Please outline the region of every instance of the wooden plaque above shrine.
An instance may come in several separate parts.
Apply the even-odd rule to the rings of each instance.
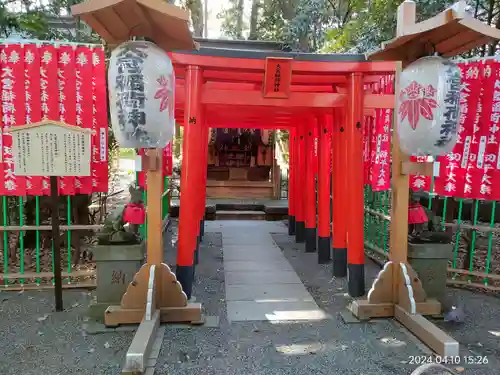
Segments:
[[[263,88],[263,97],[268,98],[288,98],[290,94],[292,77],[292,67],[291,62],[294,60],[290,58],[281,58],[267,57],[265,63],[265,74]]]

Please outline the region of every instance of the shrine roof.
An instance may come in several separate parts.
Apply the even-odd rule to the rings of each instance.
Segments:
[[[241,41],[221,41],[197,39],[196,41],[200,44],[199,50],[175,50],[174,52],[180,54],[185,54],[203,56],[254,59],[265,59],[269,57],[289,58],[300,61],[323,62],[362,62],[367,60],[364,54],[322,54],[312,53],[290,52],[272,47],[279,47],[280,43],[272,42],[266,46],[265,42]]]
[[[205,48],[240,49],[250,50],[257,51],[271,51],[275,52],[280,51],[284,51],[288,52],[291,50],[285,46],[282,42],[276,41],[247,40],[235,40],[223,39],[203,38],[195,37],[194,40],[199,43],[200,47]]]

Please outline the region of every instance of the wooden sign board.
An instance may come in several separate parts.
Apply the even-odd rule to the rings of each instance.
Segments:
[[[8,130],[12,135],[12,151],[14,162],[14,173],[18,176],[90,176],[91,144],[92,130],[78,127],[55,121],[46,120],[42,122],[14,127]]]
[[[290,96],[292,77],[292,63],[293,59],[289,58],[277,58],[267,57],[265,63],[265,72],[263,88],[263,97],[268,98],[287,98]]]

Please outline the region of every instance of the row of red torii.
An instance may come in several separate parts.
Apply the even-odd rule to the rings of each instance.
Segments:
[[[239,58],[220,56],[202,56],[196,53],[171,53],[176,75],[176,120],[184,126],[183,155],[181,178],[180,217],[176,276],[188,298],[191,294],[195,266],[198,261],[199,242],[203,235],[206,192],[207,139],[209,128],[245,128],[280,129],[289,131],[289,234],[295,236],[297,242],[305,242],[305,252],[318,252],[318,263],[327,263],[333,260],[333,277],[348,277],[349,294],[354,297],[365,295],[364,266],[363,131],[363,116],[376,108],[394,108],[394,95],[372,94],[374,85],[380,82],[381,77],[394,74],[396,66],[394,62],[366,62],[363,55],[327,55],[326,61],[311,61],[288,58]],[[330,193],[333,197],[333,226],[330,220]],[[333,163],[333,182],[330,190],[330,168]],[[275,71],[280,70],[277,86]],[[318,181],[316,198],[316,176]],[[318,148],[315,156],[315,143]]]

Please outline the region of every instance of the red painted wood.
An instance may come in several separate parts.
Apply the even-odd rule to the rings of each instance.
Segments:
[[[299,122],[297,125],[297,153],[296,158],[297,172],[295,178],[296,205],[295,209],[296,211],[296,222],[305,222],[305,193],[304,180],[306,176],[305,170],[306,166],[306,160],[305,158],[306,154],[305,139],[304,135],[305,131],[305,124]]]
[[[289,159],[288,192],[288,212],[289,216],[296,216],[296,204],[295,189],[296,167],[297,143],[297,134],[296,129],[291,128],[289,135]]]
[[[346,183],[348,187],[346,197],[349,204],[349,208],[346,212],[348,247],[348,264],[364,264],[364,173],[362,153],[363,143],[363,129],[362,125],[363,117],[363,94],[362,77],[360,73],[356,73],[351,75],[349,87],[346,129],[346,168],[348,172],[346,175]]]
[[[329,140],[331,136],[331,116],[325,116],[327,115],[319,117],[319,133],[318,156],[319,161],[318,184],[318,237],[329,238],[330,236],[330,170],[331,154],[331,146]]]
[[[332,192],[333,202],[333,227],[332,225],[333,240],[332,247],[335,249],[342,249],[346,248],[346,242],[347,230],[345,217],[345,213],[348,208],[346,194],[346,171],[345,136],[345,116],[342,109],[334,109],[333,114],[332,152],[333,162]]]
[[[197,220],[193,220],[193,213],[197,212],[196,207],[199,202],[196,198],[199,193],[196,182],[200,182],[199,178],[202,168],[206,168],[206,163],[201,165],[200,160],[201,156],[200,149],[203,123],[202,110],[200,103],[201,95],[202,79],[201,70],[197,67],[189,67],[187,74],[187,107],[185,113],[185,123],[183,139],[183,160],[181,174],[181,188],[179,222],[179,231],[177,261],[177,265],[182,266],[192,266],[194,261],[194,251],[196,247],[196,239],[199,228],[199,224]]]
[[[288,98],[291,92],[292,72],[292,64],[293,60],[289,58],[276,58],[268,57],[265,61],[265,70],[263,86],[263,97],[268,98]]]
[[[305,228],[316,228],[316,189],[315,176],[317,167],[315,164],[317,160],[314,154],[314,129],[317,125],[317,118],[312,118],[308,120],[308,128],[305,137],[306,151],[305,149],[306,157],[306,176],[303,182],[306,191],[305,196]]]

